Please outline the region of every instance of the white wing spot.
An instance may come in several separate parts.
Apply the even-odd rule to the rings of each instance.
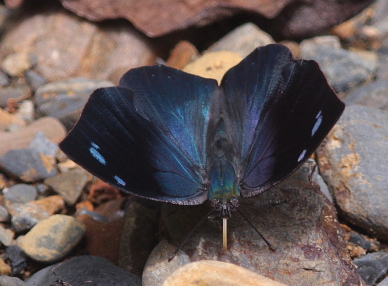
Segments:
[[[115,175],[114,178],[117,182],[119,185],[125,186],[126,184],[119,176]]]
[[[299,162],[303,159],[305,155],[307,150],[305,148],[301,153],[298,158],[298,162]]]
[[[323,117],[322,116],[322,115],[320,110],[316,116],[316,120],[317,119],[313,127],[312,131],[311,136],[315,136],[314,135],[320,126],[322,122]]]
[[[91,142],[92,147],[89,148],[89,151],[92,156],[100,163],[104,165],[106,165],[106,161],[105,159],[97,150],[101,148],[96,144],[93,142]]]

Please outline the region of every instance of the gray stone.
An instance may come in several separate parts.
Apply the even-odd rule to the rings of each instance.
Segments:
[[[83,236],[85,232],[85,225],[81,222],[72,217],[64,215],[53,215],[46,219],[39,222],[23,237],[18,240],[18,244],[23,251],[31,258],[37,261],[47,263],[54,262],[60,260],[76,246]]]
[[[41,180],[56,175],[57,171],[55,167],[55,161],[49,156],[43,154],[36,150],[27,148],[25,149],[14,149],[7,152],[7,153],[0,157],[0,168],[10,175],[18,178],[26,182],[33,182]]]
[[[19,87],[9,87],[1,88],[0,91],[0,106],[1,108],[5,108],[7,106],[8,100],[13,99],[19,98],[23,98],[28,96],[29,91],[27,86],[21,86]]]
[[[55,158],[56,154],[56,153],[59,149],[58,145],[48,140],[42,131],[39,131],[32,140],[29,145],[29,148],[37,150],[39,152],[52,157]]]
[[[83,189],[86,185],[91,177],[89,173],[83,169],[77,168],[78,169],[71,170],[65,173],[62,173],[47,179],[43,182],[50,187],[59,195],[63,198],[68,205],[74,205],[82,193]]]
[[[384,241],[388,240],[388,214],[387,210],[388,200],[388,190],[386,186],[386,180],[388,172],[388,163],[386,159],[388,154],[388,114],[382,110],[358,105],[351,105],[346,108],[340,120],[328,135],[329,141],[318,153],[320,172],[333,191],[336,201],[344,216],[347,220],[364,229],[376,237]]]
[[[388,277],[387,277],[385,278],[381,281],[381,282],[376,285],[378,286],[388,286]]]
[[[37,195],[37,191],[35,187],[31,185],[23,184],[16,184],[12,186],[3,190],[3,195],[5,199],[12,203],[26,203],[35,200],[35,199]]]
[[[344,98],[344,102],[348,105],[355,104],[378,108],[383,110],[388,111],[388,79],[384,79],[380,80],[374,81],[358,88],[354,89]]]
[[[11,215],[11,221],[13,229],[17,232],[23,232],[28,230],[32,228],[36,223],[49,217],[50,215],[44,210],[38,206],[34,204],[24,203],[14,203],[7,206],[8,210]]]
[[[5,253],[6,258],[11,261],[12,269],[12,275],[14,275],[18,274],[27,267],[27,257],[21,249],[16,245],[11,245],[6,248]]]
[[[42,115],[54,117],[58,119],[69,129],[73,126],[78,119],[83,108],[92,92],[96,89],[102,87],[113,86],[114,84],[108,81],[95,80],[80,78],[67,79],[69,80],[48,83],[42,86],[36,91],[34,99],[38,110]]]
[[[46,81],[44,77],[38,73],[32,70],[28,70],[25,72],[25,76],[28,83],[34,92],[40,87],[46,83]]]
[[[321,45],[318,40],[314,39],[312,40],[305,40],[300,45],[300,57],[307,60],[315,60],[320,66],[327,78],[329,83],[336,92],[343,92],[349,90],[349,89],[362,83],[373,76],[377,69],[377,61],[366,59],[354,53],[337,47],[338,46]]]
[[[27,280],[27,286],[36,286],[49,285],[57,280],[61,280],[73,286],[78,285],[89,284],[95,286],[141,286],[142,284],[139,277],[120,268],[114,265],[107,260],[99,257],[89,256],[78,256],[60,263],[46,267],[36,273]]]
[[[4,228],[1,224],[0,227],[0,242],[5,246],[10,246],[13,241],[14,234],[11,230]]]
[[[4,74],[4,72],[0,70],[0,86],[3,87],[4,87],[10,84],[10,80],[6,74],[5,72]]]
[[[275,42],[271,36],[257,27],[257,26],[252,23],[247,23],[235,29],[219,40],[205,52],[228,51],[235,52],[239,54],[243,57],[245,57],[251,53],[255,49],[259,46],[264,46]]]
[[[226,254],[222,249],[222,226],[217,213],[213,216],[218,219],[209,219],[204,221],[194,232],[182,248],[189,256],[191,261],[197,261],[207,259],[218,260],[242,266],[258,274],[266,276],[288,285],[327,285],[328,281],[333,285],[365,285],[356,271],[346,250],[346,244],[343,238],[343,230],[337,220],[335,208],[321,193],[317,184],[311,181],[312,164],[306,163],[295,173],[286,180],[271,189],[257,196],[247,199],[241,199],[239,209],[274,247],[276,252],[271,251],[260,236],[242,216],[236,211],[232,211],[232,216],[228,221],[228,235],[229,245]],[[209,204],[205,203],[197,206],[189,206],[167,205],[162,210],[162,218],[173,245],[179,245],[199,221],[204,218],[211,208]]]
[[[8,211],[6,207],[2,205],[0,205],[0,222],[8,222],[10,220],[10,216]]]
[[[1,276],[0,277],[0,285],[3,286],[26,286],[27,284],[23,281],[20,279],[16,277],[12,277],[3,275]]]
[[[353,262],[357,267],[357,271],[364,280],[368,285],[374,285],[377,280],[387,273],[388,269],[388,254],[384,252],[373,252],[375,253],[370,253],[360,258],[354,259]]]

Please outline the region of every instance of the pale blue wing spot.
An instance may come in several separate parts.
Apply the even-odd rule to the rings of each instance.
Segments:
[[[305,155],[307,150],[305,148],[301,153],[298,158],[298,162],[299,162],[303,159]]]
[[[90,147],[89,150],[90,154],[100,163],[104,165],[106,165],[106,161],[104,157],[96,150],[99,149],[99,146],[96,144],[92,142],[91,145],[94,147]]]
[[[119,176],[115,175],[114,178],[119,185],[125,186],[127,184],[123,181],[125,180],[122,180]]]
[[[316,121],[313,127],[312,131],[311,136],[315,136],[314,135],[320,126],[322,122],[323,116],[322,118],[321,111],[319,111],[316,117],[317,120]]]
[[[92,142],[91,143],[92,147],[96,149],[100,149],[100,148],[96,143]]]

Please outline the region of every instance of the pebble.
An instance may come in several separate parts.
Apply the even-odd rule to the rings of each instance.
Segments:
[[[3,195],[4,199],[5,199],[12,203],[26,203],[35,200],[35,199],[37,195],[37,191],[35,187],[30,185],[24,184],[15,184],[10,187],[3,190]]]
[[[360,258],[354,259],[353,262],[357,267],[357,271],[368,285],[374,285],[377,280],[387,273],[388,269],[388,254],[384,252],[373,252],[375,253],[370,253]]]
[[[16,277],[12,277],[6,276],[2,275],[4,276],[0,276],[0,285],[3,286],[26,286],[27,284],[23,281],[20,279]]]
[[[174,48],[170,53],[170,55],[166,63],[167,66],[178,69],[182,69],[188,64],[198,58],[199,53],[195,46],[189,42],[187,41],[180,41]]]
[[[83,256],[78,256],[57,264],[49,266],[39,271],[29,278],[26,286],[36,286],[49,285],[56,280],[61,280],[73,286],[88,284],[95,286],[142,286],[141,279],[137,276],[122,269],[116,266],[105,259],[98,257],[87,255]],[[53,272],[54,269],[55,275]]]
[[[207,53],[202,56],[196,60],[186,66],[183,70],[188,73],[196,75],[207,78],[211,78],[215,79],[220,83],[224,74],[232,67],[239,63],[243,59],[240,55],[236,53],[227,51],[221,51],[219,52]]]
[[[376,285],[378,286],[388,286],[388,277],[387,277],[385,278],[381,281],[381,282]]]
[[[235,29],[219,40],[206,51],[209,52],[228,51],[232,52],[237,53],[243,58],[249,55],[257,47],[275,43],[272,37],[252,23],[247,23]]]
[[[0,130],[3,131],[8,129],[10,125],[15,124],[21,126],[26,126],[26,122],[21,118],[17,116],[14,114],[9,113],[0,108]]]
[[[8,174],[21,180],[25,182],[34,182],[48,178],[56,175],[57,171],[55,167],[55,163],[52,157],[44,154],[34,149],[24,148],[26,149],[16,149],[10,150],[6,153],[0,157],[0,168],[4,170]]]
[[[20,99],[27,98],[29,95],[29,90],[27,84],[26,86],[14,87],[10,87],[0,88],[0,107],[2,108],[6,108],[10,100],[15,100],[15,101]]]
[[[344,92],[362,83],[371,78],[376,71],[378,66],[377,61],[363,58],[355,53],[340,48],[323,44],[316,38],[302,41],[300,45],[301,53],[301,58],[315,60],[320,66],[330,84],[336,92]]]
[[[209,285],[248,286],[286,286],[286,284],[281,283],[261,275],[259,275],[242,267],[229,263],[218,261],[206,260],[191,263],[181,267],[170,276],[166,280],[163,284],[163,286]]]
[[[42,198],[42,199],[30,202],[29,205],[36,206],[40,208],[46,212],[50,215],[54,215],[53,214],[58,212],[64,208],[65,204],[64,200],[60,196],[56,195],[53,195]]]
[[[14,232],[12,230],[4,228],[1,224],[0,226],[0,242],[5,246],[10,246],[13,241],[14,236]]]
[[[10,275],[12,272],[11,266],[10,266],[2,259],[0,259],[0,275]]]
[[[0,205],[0,222],[8,222],[10,220],[10,216],[8,211],[6,207],[4,205]]]
[[[82,169],[78,168],[78,169],[71,170],[65,173],[59,174],[47,179],[43,182],[50,187],[58,194],[63,198],[68,205],[75,205],[83,190],[86,185],[91,179],[91,175],[86,171]]]
[[[114,84],[108,81],[94,80],[82,78],[73,78],[62,81],[48,83],[38,88],[35,94],[34,99],[38,112],[44,116],[51,116],[58,119],[69,129],[71,129],[78,119],[83,108],[92,92],[97,88],[104,87],[113,86]]]
[[[45,134],[41,131],[39,131],[31,141],[28,147],[29,148],[34,149],[41,153],[53,157],[51,158],[55,158],[56,154],[59,149],[58,145],[52,142],[46,138]]]
[[[37,63],[37,59],[31,54],[30,54],[23,52],[18,52],[20,53],[16,53],[8,55],[2,62],[2,69],[9,75],[13,77],[23,77],[25,71],[29,70],[31,67]]]
[[[11,217],[12,228],[18,233],[30,230],[35,224],[49,217],[49,214],[39,206],[29,203],[24,204],[22,203],[14,203],[7,206],[7,207]]]
[[[47,263],[54,262],[64,257],[76,246],[83,236],[85,232],[85,225],[81,222],[67,215],[53,215],[48,218],[37,223],[25,236],[18,240],[18,244],[23,251],[31,258],[37,261]]]
[[[5,254],[7,258],[11,263],[12,269],[12,275],[14,275],[18,274],[22,271],[27,267],[27,257],[23,251],[16,245],[11,245],[6,248]]]
[[[29,123],[31,123],[35,118],[35,114],[34,105],[32,101],[30,100],[24,100],[18,105],[18,109],[16,113],[14,114]]]
[[[44,77],[35,71],[33,70],[28,70],[25,72],[25,76],[29,86],[30,86],[33,92],[34,92],[40,87],[46,83],[46,81]]]
[[[10,80],[6,73],[4,71],[0,70],[0,85],[1,87],[5,87],[9,85],[10,84]]]
[[[357,105],[351,105],[346,107],[345,111],[337,124],[328,135],[328,143],[319,151],[319,165],[321,174],[334,192],[335,199],[344,217],[349,221],[386,242],[388,234],[388,214],[386,206],[388,205],[388,190],[384,179],[388,173],[388,162],[381,158],[388,158],[388,115],[385,111],[369,107]]]

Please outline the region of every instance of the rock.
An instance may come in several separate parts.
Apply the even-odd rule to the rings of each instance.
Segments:
[[[18,243],[21,249],[31,258],[37,261],[48,263],[56,261],[64,257],[76,246],[83,236],[85,231],[85,227],[83,223],[69,216],[63,215],[53,215],[35,225],[25,236],[18,240]]]
[[[77,201],[81,194],[83,189],[91,178],[91,175],[86,171],[82,169],[78,168],[78,169],[71,170],[65,173],[59,174],[53,177],[47,179],[43,182],[49,186],[58,194],[63,198],[68,205],[74,205]]]
[[[25,100],[20,103],[17,112],[14,114],[29,123],[31,123],[35,118],[35,114],[34,105],[32,101],[30,100]]]
[[[337,220],[334,206],[321,194],[317,185],[309,180],[313,167],[307,163],[295,173],[287,179],[270,190],[263,193],[258,196],[241,200],[239,209],[274,247],[277,252],[271,252],[261,238],[252,228],[237,212],[233,212],[232,216],[228,221],[228,233],[229,247],[225,254],[222,250],[222,229],[219,219],[209,219],[201,224],[181,248],[190,256],[191,261],[205,260],[209,259],[225,261],[242,266],[256,273],[289,285],[326,285],[328,280],[334,285],[364,285],[356,271],[347,252],[342,229]],[[162,218],[169,236],[174,245],[179,245],[194,227],[209,211],[210,206],[205,203],[197,206],[190,206],[164,205],[162,212]]]
[[[220,83],[223,76],[229,69],[239,63],[242,59],[239,54],[233,52],[223,51],[219,51],[221,52],[207,53],[205,54],[193,62],[187,65],[183,70],[188,73],[196,75],[207,78],[211,78],[215,79]]]
[[[2,275],[1,277],[0,275],[0,285],[5,286],[26,286],[27,284],[19,278],[15,277],[6,276]]]
[[[163,284],[163,286],[198,285],[219,285],[242,286],[286,286],[286,284],[281,283],[261,275],[259,275],[242,267],[229,263],[219,261],[207,260],[205,261],[200,261],[188,264],[180,268],[171,275]]]
[[[140,278],[133,274],[125,271],[102,258],[86,255],[84,256],[78,256],[57,264],[49,266],[39,271],[32,276],[30,278],[27,282],[27,286],[36,286],[49,285],[56,280],[61,280],[71,285],[77,285],[88,284],[87,280],[94,286],[141,286],[142,284]],[[55,275],[52,270],[54,269]]]
[[[0,70],[0,85],[1,87],[5,87],[9,85],[10,84],[10,80],[5,72],[4,72]]]
[[[345,103],[348,105],[355,104],[378,108],[383,110],[388,111],[388,79],[384,79],[380,80],[374,81],[358,88],[352,90],[344,99]]]
[[[377,68],[377,61],[365,59],[356,54],[346,50],[324,44],[318,39],[313,39],[311,40],[305,40],[300,44],[301,52],[301,58],[309,60],[309,59],[317,61],[327,78],[329,83],[336,92],[343,92],[362,83],[373,76]]]
[[[381,281],[381,282],[376,285],[378,286],[388,286],[388,277],[387,277],[385,278]]]
[[[55,143],[59,143],[64,139],[66,135],[66,131],[64,127],[57,119],[50,117],[43,117],[32,123],[19,131],[10,133],[8,132],[0,132],[0,156],[4,154],[10,150],[15,149],[27,148],[31,141],[39,131],[42,131],[49,140]]]
[[[38,206],[30,203],[25,204],[21,203],[14,203],[7,206],[9,212],[11,216],[11,221],[13,229],[17,232],[23,232],[28,230],[32,228],[36,223],[45,219],[49,217],[49,214],[44,210]]]
[[[4,228],[1,224],[0,226],[0,240],[1,244],[7,247],[8,246],[10,246],[13,241],[14,236],[14,232],[9,229]]]
[[[103,87],[113,86],[113,82],[78,78],[74,78],[63,81],[49,83],[42,86],[36,91],[34,99],[38,110],[42,115],[54,117],[58,119],[69,129],[75,124],[79,117],[83,108],[92,92],[96,89]]]
[[[10,216],[6,207],[2,205],[0,205],[0,222],[8,222],[10,220]]]
[[[0,107],[3,108],[7,107],[8,103],[12,101],[16,101],[21,98],[26,99],[29,95],[29,91],[28,86],[19,86],[15,87],[10,87],[0,88]]]
[[[58,145],[52,142],[46,138],[44,133],[40,130],[31,141],[29,145],[29,148],[34,149],[41,153],[52,157],[55,158],[56,154],[59,149]]]
[[[373,252],[375,253],[370,253],[360,258],[353,260],[353,263],[357,266],[357,270],[360,275],[365,281],[369,285],[374,285],[377,280],[387,273],[388,269],[388,254],[384,252]]]
[[[3,190],[3,195],[5,199],[12,203],[26,203],[35,200],[35,199],[37,195],[37,191],[35,187],[30,185],[24,184],[16,184],[12,186]]]
[[[228,51],[232,52],[237,53],[243,58],[249,55],[255,49],[260,46],[264,46],[275,43],[275,42],[271,36],[257,27],[257,26],[252,23],[247,23],[235,29],[219,40],[208,49],[207,52]]]
[[[26,126],[26,122],[22,119],[19,117],[7,112],[0,108],[0,131],[4,131],[5,130],[12,124],[16,124],[20,126]]]
[[[88,200],[97,205],[99,205],[102,203],[113,200],[122,198],[121,192],[120,190],[110,185],[99,179],[92,183],[94,184],[89,188]]]
[[[180,70],[182,69],[188,64],[198,58],[199,53],[198,52],[198,51],[194,45],[187,41],[180,41],[174,48],[170,53],[170,55],[166,63],[166,65]]]
[[[24,73],[37,63],[37,59],[31,54],[30,54],[23,52],[19,52],[21,53],[16,53],[8,55],[2,62],[2,69],[9,75],[15,77],[23,77]]]
[[[45,197],[39,200],[33,201],[29,203],[29,205],[36,206],[40,208],[46,212],[50,215],[54,215],[53,214],[58,212],[64,208],[65,204],[64,200],[59,196],[57,195],[53,195],[51,196]]]
[[[58,173],[55,167],[55,163],[52,157],[44,154],[34,149],[25,149],[14,149],[9,151],[5,154],[0,157],[0,168],[2,169],[11,176],[18,178],[25,182],[35,182],[47,178],[54,176]]]
[[[76,16],[72,15],[65,10],[57,2],[50,2],[40,5],[38,10],[28,5],[19,10],[19,15],[8,20],[7,27],[2,36],[2,48],[0,52],[0,58],[4,58],[11,54],[18,52],[30,53],[36,55],[38,62],[34,70],[50,82],[72,77],[82,77],[106,80],[112,72],[119,67],[124,67],[128,69],[152,63],[154,56],[147,39],[126,22],[95,24]]]
[[[388,202],[388,191],[384,179],[388,173],[388,164],[382,158],[388,158],[388,127],[388,114],[381,110],[365,106],[352,105],[348,106],[337,124],[328,135],[329,141],[319,152],[319,164],[320,172],[333,191],[338,206],[341,210],[342,216],[349,221],[380,239],[386,242],[388,237],[388,213],[386,209]]]
[[[140,276],[142,274],[144,266],[152,250],[158,242],[157,231],[158,213],[152,206],[152,201],[151,203],[151,207],[148,207],[148,202],[143,199],[137,199],[130,203],[126,211],[126,215],[124,219],[125,220],[120,240],[119,255],[119,261],[118,266],[129,272],[136,274]]]
[[[27,257],[20,248],[16,245],[10,245],[10,246],[6,248],[5,255],[7,258],[7,260],[11,261],[12,271],[12,275],[14,275],[18,274],[22,271],[27,267]]]
[[[165,280],[176,270],[180,267],[191,262],[187,254],[180,250],[170,262],[168,261],[171,255],[177,248],[169,244],[166,240],[162,240],[153,250],[150,255],[147,261],[142,275],[142,279],[143,285],[151,285],[155,286],[162,285]]]
[[[46,83],[46,82],[45,78],[38,73],[33,70],[29,70],[25,72],[25,76],[29,86],[30,86],[33,92],[35,92],[38,88]]]
[[[10,266],[2,259],[0,259],[0,275],[10,275],[12,272],[12,270]]]

